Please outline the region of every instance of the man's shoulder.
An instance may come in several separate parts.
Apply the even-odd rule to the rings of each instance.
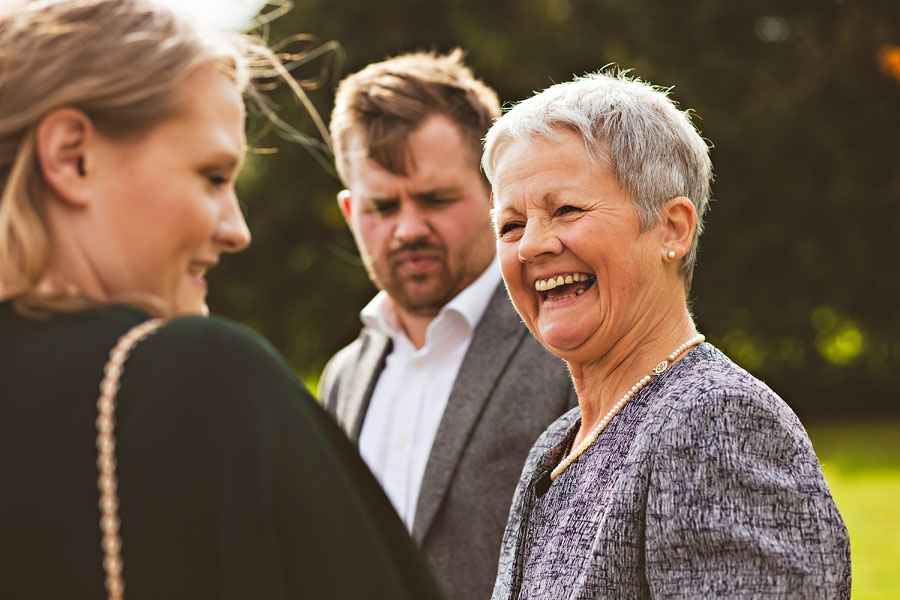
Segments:
[[[336,352],[327,362],[323,372],[323,380],[326,373],[340,374],[343,366],[353,361],[355,357],[359,356],[363,342],[363,338],[365,331],[364,327],[359,336],[353,341]]]
[[[366,358],[379,358],[386,352],[390,345],[390,339],[386,334],[369,327],[363,327],[358,337],[352,342],[337,352],[328,360],[320,378],[319,389],[319,397],[325,407],[332,411],[339,395],[338,391],[343,383],[357,374],[360,362]],[[370,357],[373,352],[378,354],[378,357]]]
[[[365,355],[373,351],[383,353],[391,342],[390,337],[384,333],[364,325],[356,339],[336,352],[328,361],[325,368],[325,372],[334,371],[336,375],[341,373]]]

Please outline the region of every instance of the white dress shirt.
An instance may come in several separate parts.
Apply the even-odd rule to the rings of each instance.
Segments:
[[[360,313],[361,320],[367,326],[385,333],[392,339],[393,348],[378,379],[364,420],[359,439],[360,453],[386,492],[408,529],[412,531],[419,492],[430,452],[452,388],[475,329],[501,278],[496,258],[478,278],[443,307],[427,328],[424,346],[418,351],[402,330],[393,300],[382,290]]]

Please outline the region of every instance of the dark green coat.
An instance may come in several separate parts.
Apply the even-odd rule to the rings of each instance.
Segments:
[[[126,363],[116,412],[125,589],[127,599],[154,598],[438,598],[435,584],[391,506],[351,445],[269,345],[248,331],[222,319],[181,318],[139,344]],[[110,307],[42,320],[19,318],[8,303],[0,303],[0,596],[4,598],[105,598],[101,560],[95,437],[96,402],[104,363],[119,335],[148,316],[128,308]]]

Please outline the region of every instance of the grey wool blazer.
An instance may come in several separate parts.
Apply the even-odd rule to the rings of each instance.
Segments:
[[[647,385],[627,403],[595,441],[551,483],[547,476],[565,455],[579,425],[580,411],[572,410],[557,421],[540,437],[529,455],[515,497],[505,535],[493,600],[793,599],[812,600],[847,600],[850,596],[850,551],[848,533],[832,498],[808,436],[792,410],[766,386],[708,344],[702,344]]]
[[[520,321],[501,282],[476,328],[453,387],[426,466],[411,533],[426,555],[450,599],[469,600],[490,597],[497,569],[501,541],[514,490],[530,447],[549,424],[578,403],[565,364],[538,344]],[[337,353],[328,363],[321,379],[320,396],[325,406],[353,441],[357,442],[376,381],[392,348],[389,337],[365,327],[357,340]]]

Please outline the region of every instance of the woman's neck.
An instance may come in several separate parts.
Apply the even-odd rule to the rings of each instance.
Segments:
[[[604,355],[595,360],[578,363],[568,363],[578,398],[582,419],[581,428],[575,440],[575,446],[593,429],[632,387],[645,376],[650,374],[655,366],[668,357],[674,350],[698,334],[686,306],[676,320],[669,316],[663,321],[634,328],[614,343]]]

